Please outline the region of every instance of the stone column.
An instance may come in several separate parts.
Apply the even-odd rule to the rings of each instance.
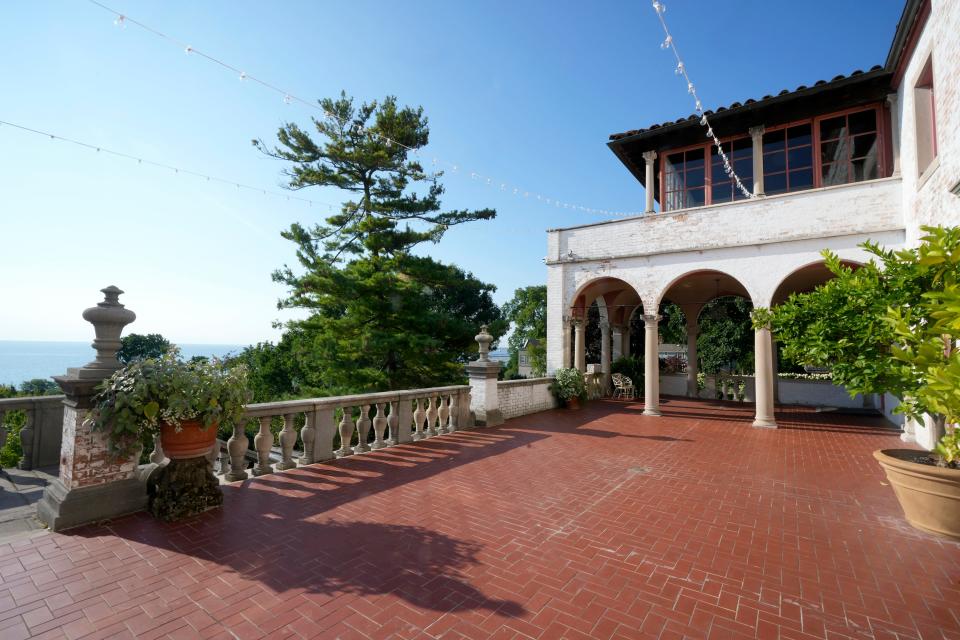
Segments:
[[[603,393],[608,394],[610,390],[611,364],[610,333],[610,324],[606,321],[601,321],[600,325],[601,333],[601,366],[603,385]]]
[[[148,498],[145,484],[137,478],[138,459],[116,461],[108,457],[106,438],[101,432],[93,432],[87,413],[92,407],[96,386],[120,367],[116,354],[121,345],[120,336],[124,327],[135,320],[135,314],[118,301],[123,292],[114,285],[101,290],[105,300],[83,312],[83,318],[94,325],[95,339],[92,345],[96,352],[95,360],[79,368],[70,368],[65,375],[53,377],[65,393],[59,477],[48,485],[38,505],[38,518],[56,531],[141,510],[146,507]]]
[[[755,394],[756,412],[753,427],[776,428],[774,408],[773,382],[772,344],[771,333],[769,327],[764,327],[755,330]]]
[[[659,345],[658,324],[660,316],[656,315],[644,315],[645,329],[644,349],[645,371],[645,391],[643,415],[654,416],[662,415],[659,408],[659,354],[658,349]]]
[[[573,322],[575,334],[574,363],[574,367],[582,372],[586,372],[586,367],[585,358],[586,354],[585,339],[585,321],[581,318],[573,318]]]
[[[754,187],[753,192],[755,196],[765,196],[763,172],[764,171],[763,162],[763,144],[762,139],[765,129],[761,124],[760,126],[750,127],[748,131],[752,139],[753,169],[753,175]]]
[[[779,354],[776,339],[771,336],[771,353],[772,375],[772,388],[774,404],[775,406],[779,401]]]
[[[489,333],[487,325],[482,325],[480,332],[475,338],[479,346],[479,359],[466,365],[466,369],[471,389],[471,409],[475,416],[476,424],[489,427],[498,425],[504,422],[499,406],[497,381],[500,368],[500,364],[489,359],[489,346],[493,339]]]
[[[624,355],[623,350],[623,335],[624,327],[621,325],[611,325],[612,339],[612,355],[611,357],[612,361],[616,361]]]
[[[645,188],[646,200],[645,213],[654,213],[655,178],[655,168],[654,163],[657,156],[657,151],[651,150],[643,153],[642,155],[645,162],[645,177],[646,181]]]
[[[898,176],[901,174],[900,157],[900,127],[898,94],[895,92],[887,95],[886,100],[888,104],[890,113],[890,119],[893,167],[892,168],[892,176]]]
[[[692,324],[689,320],[686,326],[687,336],[687,396],[693,398],[699,397],[697,380],[698,370],[698,364],[697,341],[699,333],[699,326],[695,318]]]
[[[563,338],[562,357],[562,368],[570,368],[572,365],[571,338],[571,334],[572,318],[569,316],[564,316],[563,319],[562,334]]]

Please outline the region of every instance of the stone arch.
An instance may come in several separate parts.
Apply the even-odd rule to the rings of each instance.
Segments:
[[[662,287],[656,301],[657,309],[665,299],[675,303],[682,307],[696,305],[702,306],[715,298],[733,295],[743,297],[755,304],[754,297],[740,279],[724,271],[709,268],[692,270],[675,277]]]
[[[624,338],[624,318],[628,319],[633,310],[643,306],[641,296],[629,282],[612,276],[602,276],[581,283],[563,310],[571,322],[564,325],[565,333],[563,338],[564,360],[567,365],[584,369],[587,363],[587,342],[592,338],[599,346],[600,364],[603,371],[609,375],[610,362],[623,352],[624,343],[629,350],[629,334]],[[595,304],[597,313],[590,313]]]
[[[802,293],[807,292],[835,277],[827,268],[824,260],[818,260],[798,267],[781,279],[771,295],[770,306],[780,304],[785,301],[791,293]],[[848,259],[842,259],[841,263],[845,266],[856,269],[864,265],[863,263]]]

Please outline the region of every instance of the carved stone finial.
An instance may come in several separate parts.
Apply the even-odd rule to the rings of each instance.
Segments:
[[[121,366],[116,355],[121,346],[120,336],[124,327],[134,321],[136,317],[135,313],[127,309],[119,301],[119,296],[125,292],[115,286],[111,285],[101,290],[104,295],[104,300],[93,307],[86,309],[81,316],[94,326],[95,336],[92,346],[97,352],[96,358],[85,366],[86,369],[115,370]]]
[[[492,335],[488,331],[488,326],[485,324],[481,326],[480,333],[474,337],[479,346],[480,361],[488,361],[489,357],[488,356],[489,346],[493,339]]]

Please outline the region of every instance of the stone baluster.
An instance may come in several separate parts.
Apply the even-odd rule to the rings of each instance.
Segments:
[[[361,405],[360,415],[357,422],[358,444],[353,448],[354,452],[358,454],[370,451],[370,448],[367,442],[371,425],[369,416],[370,404]]]
[[[225,475],[225,479],[232,482],[248,479],[247,464],[245,455],[249,446],[248,438],[245,432],[246,419],[240,419],[234,426],[232,434],[227,443],[227,448],[230,458],[230,471]]]
[[[336,452],[336,457],[345,457],[355,453],[351,447],[351,442],[354,429],[354,423],[352,417],[352,407],[342,407],[343,415],[339,425],[339,433],[341,440],[341,447]]]
[[[273,469],[270,462],[270,455],[273,444],[273,435],[271,431],[272,416],[263,416],[259,418],[259,430],[254,439],[254,444],[258,457],[258,462],[253,471],[254,475],[258,476],[273,473]]]
[[[156,434],[153,439],[153,449],[149,457],[149,461],[154,464],[159,465],[165,461],[166,457],[163,451],[160,435]]]
[[[435,436],[439,434],[437,428],[438,408],[434,397],[428,398],[427,413],[427,427],[426,432],[429,437]]]
[[[458,393],[454,393],[449,396],[449,407],[448,418],[446,426],[446,433],[452,433],[456,431],[458,426],[459,411],[458,400]]]
[[[277,463],[277,470],[287,470],[297,467],[296,463],[293,459],[293,450],[297,440],[297,433],[294,426],[294,421],[297,414],[287,414],[283,415],[284,425],[279,435],[279,439],[282,456],[281,462]]]
[[[412,440],[417,441],[426,437],[423,428],[423,424],[426,417],[426,411],[422,408],[420,399],[419,398],[415,400],[415,410],[413,411],[414,429],[412,435]]]
[[[218,463],[220,476],[221,475],[225,477],[230,471],[231,462],[228,449],[226,446],[218,446],[219,452],[219,458]]]
[[[397,414],[397,424],[394,438],[398,444],[412,442],[411,426],[413,422],[413,406],[409,399],[403,399],[396,404]]]
[[[25,422],[20,432],[20,437],[22,456],[18,463],[18,468],[28,470],[33,468],[34,441],[36,416],[38,412],[35,406],[32,408],[24,410],[25,418]]]
[[[374,441],[371,446],[371,449],[376,450],[388,446],[384,439],[388,423],[388,419],[384,413],[384,403],[376,403],[376,415],[373,421],[374,437]]]
[[[386,446],[392,446],[398,444],[400,441],[398,435],[399,420],[398,411],[398,402],[391,402],[389,405],[389,415],[387,419],[387,424],[389,428],[389,436],[386,441]]]
[[[437,430],[440,434],[448,432],[448,426],[450,411],[447,398],[442,395],[438,397],[439,407],[438,412],[438,421]]]
[[[314,425],[316,414],[315,412],[306,412],[304,415],[304,424],[301,430],[300,435],[303,445],[303,452],[299,459],[299,465],[305,465],[314,463],[314,450],[316,438],[316,429]]]
[[[338,429],[338,425],[335,419],[335,409],[331,407],[326,407],[318,409],[314,413],[314,426],[316,430],[316,435],[314,445],[313,462],[321,462],[336,457],[333,448],[334,437]]]

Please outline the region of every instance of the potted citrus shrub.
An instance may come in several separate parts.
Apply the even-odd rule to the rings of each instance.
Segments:
[[[138,456],[144,444],[159,436],[163,452],[172,461],[151,480],[151,512],[165,519],[172,520],[205,510],[222,502],[218,484],[209,471],[205,456],[215,444],[218,428],[232,428],[242,417],[249,397],[246,368],[241,364],[228,368],[219,360],[181,360],[174,350],[158,358],[149,358],[132,362],[114,373],[99,386],[90,415],[93,429],[105,434],[109,453],[116,459],[127,460]]]
[[[552,390],[562,405],[572,410],[579,409],[581,401],[586,399],[586,385],[582,372],[575,368],[560,368],[554,374],[555,380],[552,386]]]
[[[817,376],[828,370],[833,383],[846,386],[850,393],[891,393],[902,400],[895,411],[931,427],[939,441],[933,452],[914,449],[882,449],[873,454],[884,471],[909,523],[918,528],[960,539],[960,437],[955,426],[960,420],[960,307],[960,227],[923,227],[926,234],[918,247],[893,252],[868,242],[862,246],[877,259],[855,269],[843,264],[837,255],[824,251],[826,263],[835,277],[811,292],[794,295],[774,309],[755,312],[754,325],[769,324],[784,348],[785,356],[816,368]]]

